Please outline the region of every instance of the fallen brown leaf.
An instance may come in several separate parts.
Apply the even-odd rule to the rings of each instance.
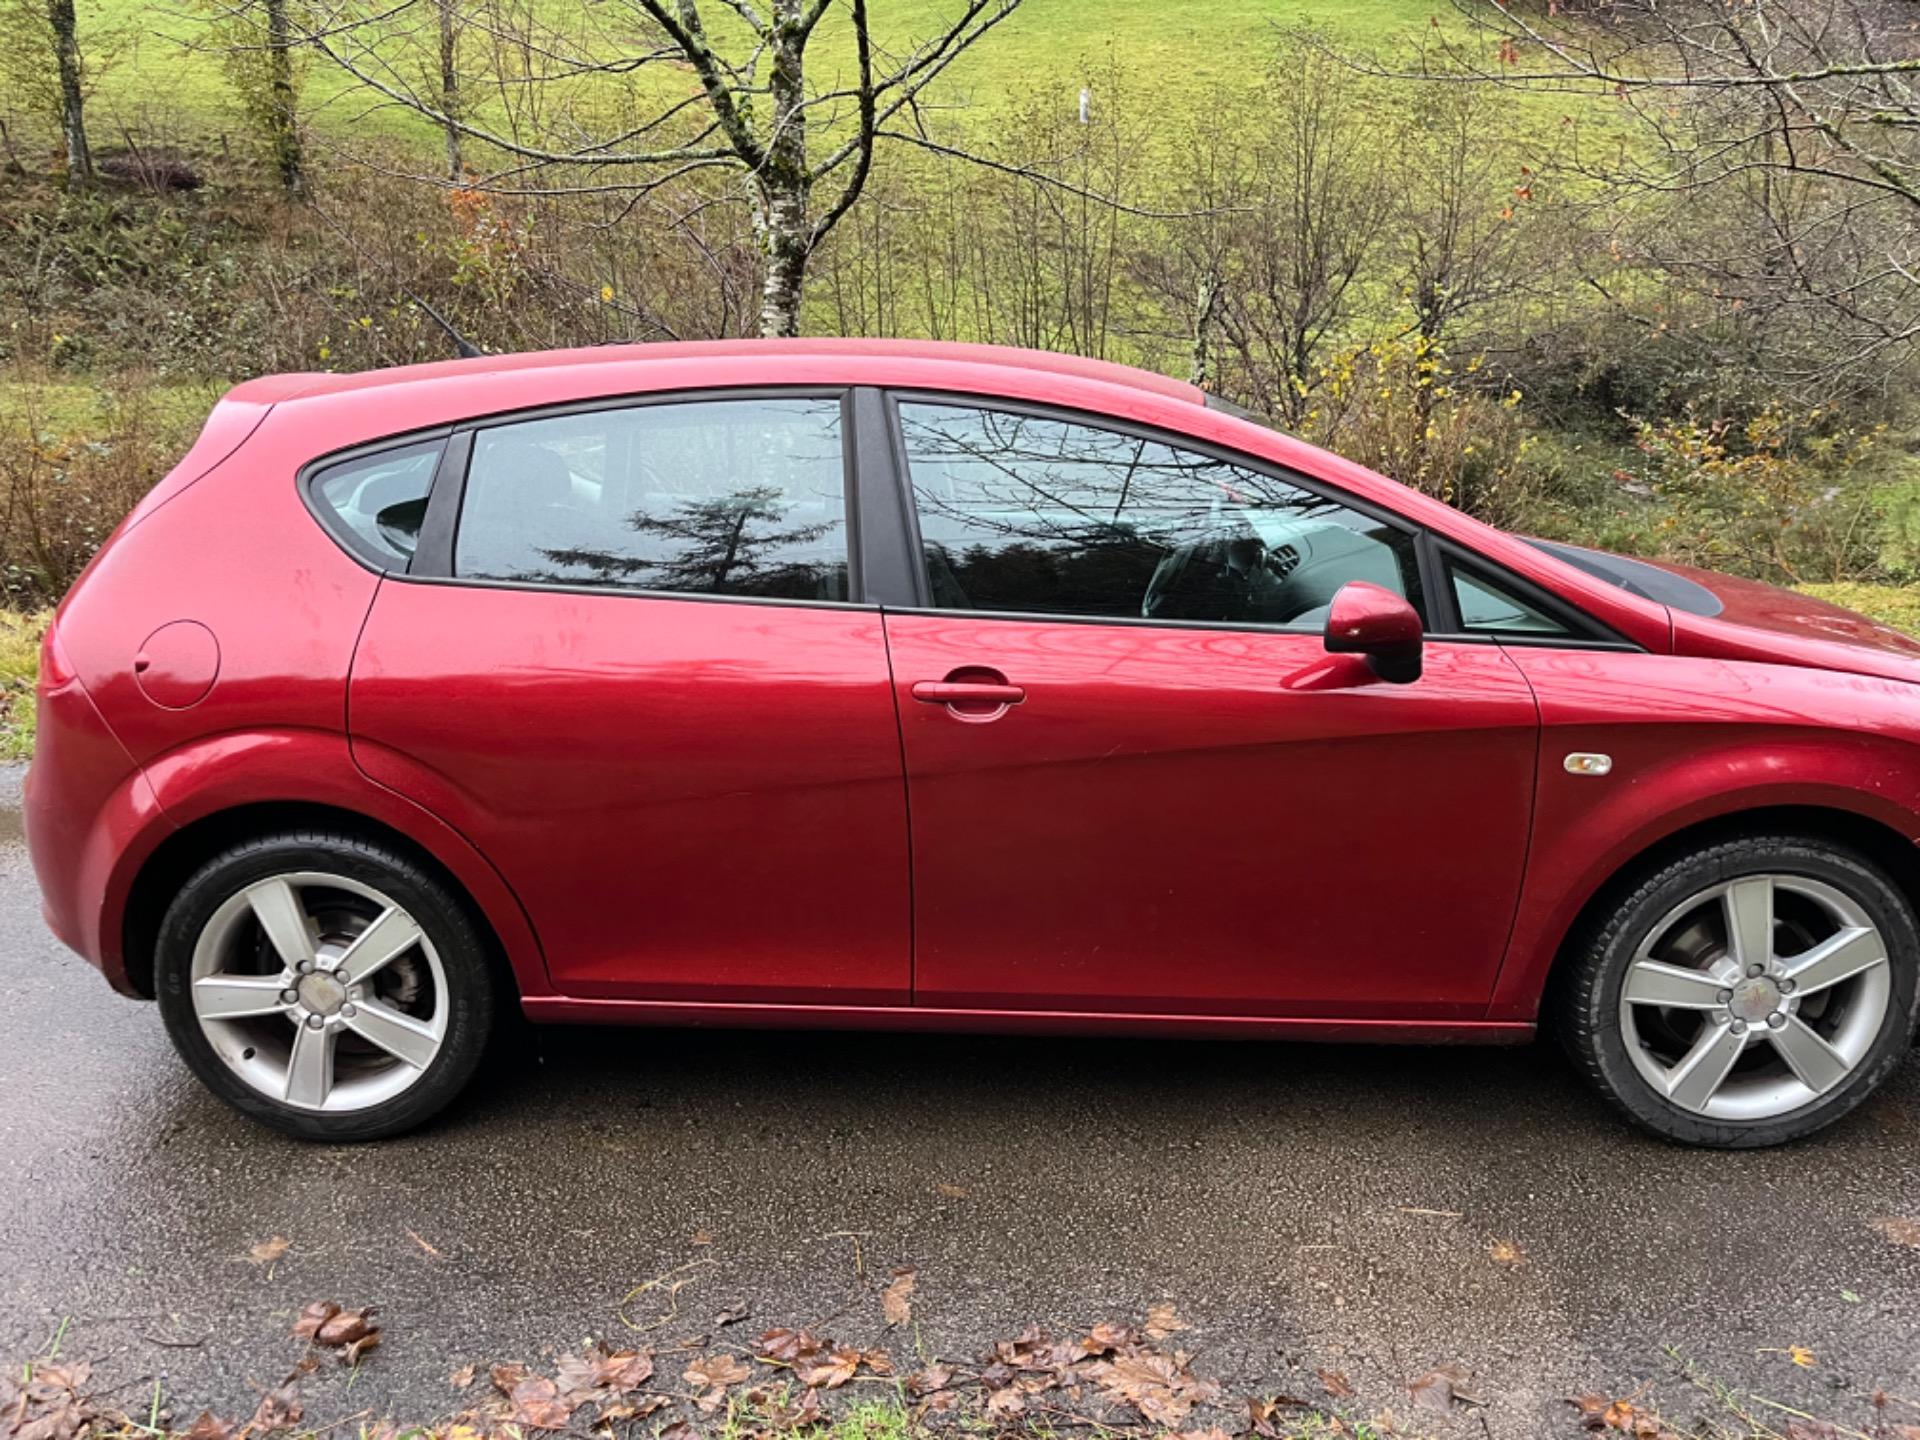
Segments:
[[[826,1342],[803,1327],[799,1329],[777,1328],[765,1332],[760,1338],[759,1353],[764,1359],[778,1363],[791,1364],[810,1358],[822,1352],[826,1347]]]
[[[1464,1389],[1470,1379],[1470,1372],[1457,1365],[1438,1366],[1407,1384],[1413,1404],[1416,1408],[1445,1413],[1456,1403],[1467,1404],[1480,1404],[1481,1400]]]
[[[723,1328],[740,1322],[750,1317],[751,1309],[747,1302],[743,1301],[720,1312],[715,1318],[716,1328]]]
[[[986,1408],[987,1414],[999,1418],[1006,1418],[1022,1414],[1026,1408],[1026,1398],[1016,1387],[1008,1386],[994,1392],[988,1397]]]
[[[320,1328],[339,1313],[341,1308],[337,1303],[326,1301],[315,1301],[304,1307],[297,1318],[292,1334],[297,1338],[315,1339]]]
[[[1337,1400],[1351,1399],[1357,1393],[1345,1373],[1322,1368],[1315,1371],[1316,1377],[1328,1395]]]
[[[185,1433],[186,1440],[231,1440],[233,1427],[215,1417],[210,1411],[204,1409]]]
[[[1496,1239],[1489,1247],[1489,1256],[1496,1263],[1515,1268],[1527,1264],[1527,1257],[1523,1248],[1515,1242]]]
[[[303,1417],[303,1409],[294,1386],[289,1381],[263,1395],[247,1428],[253,1434],[265,1434],[295,1426]]]
[[[936,1183],[936,1192],[945,1198],[956,1199],[968,1198],[970,1191],[966,1187],[945,1182]]]
[[[464,1389],[471,1386],[476,1376],[476,1365],[469,1364],[454,1371],[449,1378],[450,1383],[456,1388]]]
[[[704,1228],[696,1230],[690,1238],[690,1244],[697,1246],[711,1246],[714,1242],[714,1236]]]
[[[517,1385],[529,1375],[528,1366],[517,1362],[507,1362],[494,1364],[489,1371],[489,1378],[496,1389],[503,1395],[510,1396]]]
[[[840,1346],[818,1359],[796,1365],[795,1374],[805,1386],[835,1389],[849,1382],[854,1376],[861,1362],[861,1352],[849,1346]]]
[[[728,1386],[742,1382],[751,1376],[751,1368],[731,1354],[720,1353],[701,1357],[690,1363],[683,1372],[684,1381],[700,1394],[696,1404],[709,1413],[718,1406]]]
[[[1172,1302],[1162,1301],[1150,1307],[1147,1312],[1145,1330],[1147,1336],[1155,1340],[1161,1340],[1190,1328],[1187,1323],[1180,1319]]]
[[[929,1365],[908,1378],[905,1383],[908,1393],[916,1397],[931,1395],[944,1390],[951,1384],[954,1372],[951,1367],[937,1363]]]
[[[887,1326],[905,1325],[911,1321],[911,1307],[910,1298],[914,1292],[918,1273],[913,1267],[902,1267],[894,1271],[892,1280],[882,1293],[882,1304],[884,1320]]]
[[[514,1385],[510,1398],[513,1406],[513,1419],[519,1424],[540,1429],[565,1429],[574,1407],[561,1397],[554,1381],[541,1376],[529,1376]]]
[[[290,1241],[284,1236],[276,1235],[267,1240],[259,1242],[249,1248],[248,1257],[254,1264],[263,1266],[272,1264],[284,1255],[290,1247]]]
[[[1912,1248],[1920,1248],[1920,1220],[1906,1217],[1880,1217],[1869,1222],[1872,1228],[1892,1243]]]

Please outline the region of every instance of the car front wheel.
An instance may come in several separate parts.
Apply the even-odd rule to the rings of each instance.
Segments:
[[[342,1141],[382,1138],[418,1125],[442,1108],[468,1082],[484,1050],[493,1015],[493,981],[485,950],[466,912],[439,879],[405,856],[351,835],[309,832],[260,838],[236,845],[203,865],[183,887],[163,918],[156,949],[156,989],[163,1017],[178,1051],[207,1086],[240,1111],[302,1138]]]
[[[1640,877],[1572,956],[1561,995],[1560,1032],[1577,1064],[1609,1099],[1645,1128],[1675,1140],[1730,1149],[1792,1141],[1835,1121],[1869,1096],[1898,1066],[1914,1035],[1920,938],[1911,906],[1877,866],[1845,848],[1814,838],[1778,835],[1725,840],[1673,860]]]

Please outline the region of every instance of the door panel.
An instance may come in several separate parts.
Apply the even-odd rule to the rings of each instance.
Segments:
[[[910,958],[906,820],[897,731],[879,613],[856,609],[389,582],[381,587],[357,653],[349,696],[355,756],[370,775],[429,807],[465,834],[498,867],[527,909],[558,991],[577,996],[803,1003],[892,1004],[907,1000]]]
[[[1494,645],[1430,643],[1423,678],[1406,686],[1377,681],[1359,657],[1327,655],[1317,635],[890,612],[886,621],[908,771],[915,898],[915,1003],[932,1006],[1371,1018],[1473,1018],[1484,1010],[1505,948],[1524,867],[1538,738],[1535,702],[1514,663]],[[928,682],[1009,687],[1006,691],[913,692]]]

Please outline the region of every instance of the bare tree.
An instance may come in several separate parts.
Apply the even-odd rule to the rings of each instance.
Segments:
[[[294,8],[304,0],[209,0],[210,48],[216,50],[245,122],[263,148],[283,189],[290,195],[301,195],[305,188],[305,162],[298,115],[299,94],[305,69],[304,56],[297,53],[299,23]]]
[[[1455,0],[1471,24],[1464,39],[1437,28],[1417,65],[1361,58],[1359,69],[1447,86],[1478,85],[1606,97],[1632,120],[1638,139],[1592,146],[1571,167],[1608,189],[1612,245],[1631,244],[1641,259],[1687,280],[1754,339],[1781,380],[1834,388],[1885,382],[1890,354],[1904,354],[1920,331],[1920,41],[1901,7],[1862,0],[1626,0],[1581,10],[1528,12],[1490,0]]]
[[[1191,187],[1181,196],[1192,216],[1181,221],[1181,264],[1161,287],[1191,318],[1195,364],[1206,371],[1237,370],[1228,388],[1296,429],[1311,406],[1317,365],[1367,308],[1363,282],[1394,210],[1386,163],[1390,149],[1380,118],[1355,102],[1354,86],[1341,67],[1307,45],[1286,45],[1259,94],[1224,123],[1245,142],[1225,147],[1216,136],[1209,160],[1192,171]]]
[[[462,136],[459,124],[462,108],[458,44],[461,23],[456,0],[437,0],[439,107],[445,119],[443,124],[449,180],[458,181],[462,174]]]
[[[496,169],[463,182],[471,188],[526,193],[606,192],[624,196],[630,205],[703,171],[724,170],[740,177],[751,204],[764,265],[759,328],[767,335],[798,334],[809,260],[862,193],[872,168],[875,148],[890,120],[913,113],[922,93],[957,58],[1015,10],[1020,0],[960,0],[959,14],[935,37],[887,59],[874,38],[866,0],[846,0],[855,71],[848,83],[811,84],[808,51],[836,0],[721,0],[620,0],[564,29],[543,29],[528,21],[526,89],[620,82],[634,113],[610,128],[584,102],[537,129],[488,126],[468,106],[450,114],[443,95],[418,85],[377,43],[380,25],[394,14],[392,0],[341,0],[336,9],[316,17],[305,38],[317,51],[373,91],[484,148]],[[674,99],[669,86],[644,83],[677,70],[692,76],[695,89]]]
[[[74,0],[0,0],[0,92],[9,98],[8,110],[15,106],[32,113],[62,134],[67,159],[67,183],[71,189],[85,189],[93,180],[93,164],[85,123],[88,74],[78,40]]]
[[[85,127],[83,69],[73,0],[48,0],[48,15],[53,39],[60,94],[61,129],[66,150],[68,186],[76,189],[88,187],[93,181],[93,161]]]

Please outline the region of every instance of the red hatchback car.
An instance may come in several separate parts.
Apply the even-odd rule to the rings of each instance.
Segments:
[[[1385,1040],[1520,1040],[1549,1022],[1602,1093],[1647,1129],[1696,1143],[1747,1147],[1803,1135],[1857,1106],[1898,1066],[1914,1032],[1920,956],[1920,644],[1860,617],[1774,588],[1517,538],[1216,406],[1189,385],[1108,364],[978,346],[790,341],[599,349],[245,383],[220,403],[190,454],[133,512],[62,605],[45,647],[27,829],[51,928],[126,994],[154,998],[185,1061],[233,1106],[299,1136],[343,1140],[395,1134],[445,1106],[474,1072],[496,1011],[514,1000],[535,1021],[1056,1030]]]

